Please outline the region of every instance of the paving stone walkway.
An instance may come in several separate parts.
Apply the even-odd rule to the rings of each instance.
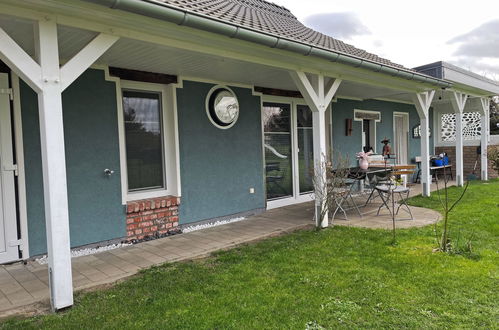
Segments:
[[[313,203],[309,202],[270,210],[242,221],[230,223],[220,226],[168,237],[91,255],[73,258],[73,285],[76,291],[114,282],[135,274],[141,269],[163,263],[204,257],[215,251],[305,228],[313,228]],[[48,270],[46,265],[41,265],[35,261],[30,261],[26,264],[18,263],[7,265],[0,265],[0,317],[29,310],[29,307],[38,302],[39,308],[49,308]],[[386,211],[379,216],[372,211],[377,205],[373,205],[362,218],[348,212],[349,221],[336,219],[332,223],[339,225],[375,228],[391,228],[391,218]],[[415,221],[397,221],[397,227],[401,228],[426,225],[438,221],[439,215],[436,211],[412,207]],[[413,190],[413,194],[418,194],[417,185]]]

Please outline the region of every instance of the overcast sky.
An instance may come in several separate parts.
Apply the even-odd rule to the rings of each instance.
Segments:
[[[273,0],[273,2],[288,8],[303,24],[358,47],[374,53],[410,68],[440,60],[444,60],[499,81],[499,0],[475,0],[467,2],[444,0],[419,0],[415,1],[383,0],[378,1],[366,0]]]

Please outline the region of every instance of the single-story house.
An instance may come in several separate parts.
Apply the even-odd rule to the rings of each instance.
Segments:
[[[55,310],[73,305],[70,249],[97,243],[160,237],[189,224],[255,213],[271,208],[312,200],[311,170],[330,150],[345,155],[355,165],[355,153],[367,147],[381,153],[381,139],[390,138],[399,164],[412,163],[421,156],[423,194],[430,195],[429,156],[444,147],[454,149],[457,184],[463,184],[466,145],[481,143],[481,178],[487,180],[486,153],[489,97],[499,94],[499,84],[442,62],[414,69],[410,69],[303,26],[286,8],[261,0],[1,0],[0,7],[0,155],[1,162],[0,199],[0,263],[8,263],[48,253],[52,303]]]

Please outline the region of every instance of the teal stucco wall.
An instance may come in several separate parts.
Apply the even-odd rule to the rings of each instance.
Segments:
[[[240,113],[236,124],[228,129],[220,129],[214,126],[207,117],[205,106],[206,95],[213,86],[212,84],[188,81],[184,81],[182,89],[177,89],[177,101],[179,133],[181,184],[182,193],[179,219],[182,224],[229,215],[265,207],[265,199],[263,183],[263,166],[260,98],[252,95],[251,89],[230,87],[237,95],[240,108]],[[256,189],[254,194],[249,193],[250,188]]]
[[[382,148],[381,140],[386,137],[393,141],[393,112],[405,112],[409,114],[409,158],[412,163],[415,157],[420,155],[420,139],[412,137],[412,128],[420,123],[420,119],[414,106],[409,104],[372,100],[361,101],[345,99],[338,99],[338,101],[332,104],[332,127],[333,153],[340,153],[346,156],[350,161],[351,166],[356,166],[357,162],[354,155],[362,150],[361,121],[353,121],[353,130],[351,136],[345,136],[345,119],[354,119],[354,109],[376,111],[381,112],[381,122],[377,123],[376,132],[376,151],[381,154]],[[430,153],[433,153],[433,133],[430,142]],[[430,127],[432,130],[432,111],[430,111]]]
[[[66,156],[71,245],[73,247],[126,236],[125,212],[121,199],[121,184],[120,179],[118,126],[115,83],[105,81],[104,71],[89,69],[63,93],[63,108]],[[21,86],[21,100],[27,196],[28,231],[29,237],[30,255],[38,255],[46,252],[46,237],[44,211],[42,170],[41,161],[39,120],[36,95],[24,82]],[[112,169],[116,172],[110,177],[103,175],[106,168]]]

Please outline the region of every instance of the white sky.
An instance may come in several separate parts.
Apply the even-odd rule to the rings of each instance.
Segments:
[[[413,1],[387,0],[272,0],[273,2],[289,9],[302,22],[322,32],[327,31],[328,21],[335,21],[344,16],[348,19],[357,19],[359,24],[342,24],[342,26],[365,26],[364,33],[347,37],[341,33],[349,33],[334,27],[330,30],[338,31],[339,35],[329,34],[336,38],[410,68],[441,60],[447,61],[499,81],[499,0],[452,1],[448,0],[417,0]],[[309,17],[315,14],[329,14],[337,13],[332,20],[327,17],[317,26],[311,26],[317,21]],[[449,43],[452,39],[467,34],[457,42]],[[479,31],[472,31],[484,25]],[[459,49],[461,54],[455,54]]]

